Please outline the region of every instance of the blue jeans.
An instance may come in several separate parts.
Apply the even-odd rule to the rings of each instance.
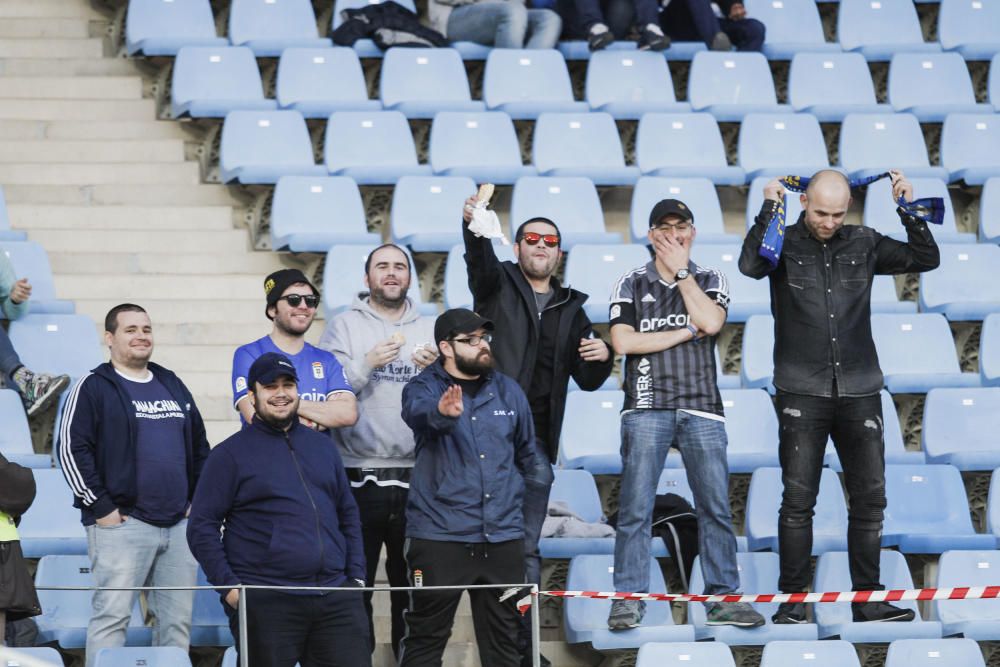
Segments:
[[[22,365],[18,355],[14,348],[6,331],[0,325],[0,372],[4,382],[9,382],[10,378],[12,372]]]
[[[94,581],[97,587],[173,586],[196,586],[197,564],[188,547],[186,536],[186,518],[169,528],[156,527],[129,516],[124,523],[112,527],[88,526],[86,531]],[[96,591],[92,601],[94,612],[88,627],[86,645],[86,665],[91,667],[100,648],[124,646],[126,639],[126,631],[137,595],[137,591]],[[193,599],[193,590],[181,591],[151,591],[147,593],[148,609],[156,619],[153,628],[153,646],[175,646],[188,651]]]
[[[449,16],[447,26],[447,39],[454,41],[469,41],[501,48],[551,49],[555,47],[562,30],[562,20],[558,14],[548,9],[529,9],[517,0],[506,0],[498,2],[479,2],[454,8]]]
[[[586,38],[591,27],[597,23],[605,23],[618,41],[625,39],[633,25],[641,28],[650,23],[657,24],[660,10],[658,0],[560,0],[556,5],[564,21],[569,24],[569,32],[575,37]]]
[[[547,513],[549,496],[554,479],[554,474],[549,460],[545,443],[536,438],[535,447],[534,466],[525,477],[525,490],[522,508],[524,527],[525,571],[527,583],[540,583],[541,558],[539,551],[539,541],[543,523]]]
[[[675,442],[680,450],[694,498],[699,532],[699,553],[706,594],[718,594],[738,591],[740,586],[736,557],[736,541],[732,526],[728,494],[727,438],[723,422],[672,410],[630,410],[622,414],[621,449],[623,464],[614,560],[614,587],[619,592],[648,592],[651,530],[651,521],[657,486],[671,443]]]

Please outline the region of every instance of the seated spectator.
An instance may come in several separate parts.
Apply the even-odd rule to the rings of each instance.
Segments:
[[[659,22],[668,36],[676,41],[703,41],[711,50],[728,51],[734,47],[740,51],[761,51],[765,37],[765,25],[759,21],[748,17],[743,3],[738,0],[669,0],[665,0]]]
[[[567,32],[572,36],[587,39],[589,50],[594,51],[602,50],[614,41],[628,38],[634,25],[639,36],[638,45],[639,50],[663,51],[670,45],[670,38],[665,35],[659,24],[659,8],[657,0],[558,0],[556,5],[568,28]]]
[[[49,407],[70,382],[67,375],[52,376],[45,374],[36,374],[23,365],[4,328],[0,327],[0,370],[3,374],[5,381],[10,380],[14,389],[20,394],[28,416],[31,417]],[[12,321],[26,314],[32,286],[26,278],[16,279],[13,267],[5,253],[0,252],[0,308],[4,317]]]
[[[469,41],[501,48],[551,49],[555,47],[562,30],[562,20],[558,14],[548,9],[532,9],[525,6],[524,0],[428,0],[428,10],[432,28],[442,33],[451,41]]]

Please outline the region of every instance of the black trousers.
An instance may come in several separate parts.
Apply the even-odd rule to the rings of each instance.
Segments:
[[[411,573],[420,569],[423,586],[446,585],[506,584],[524,582],[524,548],[522,539],[493,544],[485,543],[467,544],[463,543],[409,539],[405,557]],[[440,667],[462,591],[412,592],[410,608],[405,615],[406,631],[402,644],[400,667]],[[517,637],[520,626],[515,596],[502,603],[498,599],[504,590],[498,589],[474,589],[469,591],[474,626],[481,664],[490,667],[515,667],[520,664]]]
[[[370,639],[360,592],[330,592],[324,595],[301,595],[272,590],[246,590],[249,664],[253,667],[293,667],[298,663],[303,667],[371,667]],[[240,645],[238,612],[223,601],[237,649]]]
[[[404,554],[405,534],[405,512],[408,489],[400,486],[381,486],[371,483],[352,489],[359,508],[362,526],[363,540],[367,566],[366,581],[369,586],[373,585],[381,551],[384,544],[387,557],[385,566],[389,586],[410,586]],[[390,592],[391,608],[391,637],[393,653],[398,657],[399,645],[405,630],[403,614],[409,604],[409,597],[406,591]],[[369,633],[372,639],[372,650],[376,640],[373,621],[372,593],[367,591],[364,595],[364,604],[369,621]]]

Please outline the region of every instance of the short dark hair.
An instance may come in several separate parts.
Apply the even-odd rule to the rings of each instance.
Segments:
[[[366,276],[369,272],[373,256],[382,249],[391,248],[399,250],[405,256],[408,270],[412,271],[410,264],[409,256],[403,248],[393,243],[385,243],[376,248],[369,253],[366,259],[364,268]]]
[[[123,312],[135,312],[146,313],[147,311],[142,307],[136,304],[130,303],[122,303],[109,310],[105,318],[104,326],[106,332],[114,334],[118,326],[118,315]]]
[[[523,231],[526,226],[533,223],[542,223],[550,225],[556,229],[556,233],[560,238],[560,246],[561,244],[561,233],[556,223],[549,218],[541,217],[534,217],[523,222],[516,230],[514,240],[515,243],[519,242],[523,237]]]

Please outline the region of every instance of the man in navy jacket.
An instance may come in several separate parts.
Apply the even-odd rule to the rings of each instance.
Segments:
[[[300,587],[364,587],[365,563],[359,514],[340,456],[327,437],[304,426],[298,420],[297,374],[294,366],[284,354],[264,353],[251,365],[247,379],[255,415],[250,425],[221,443],[210,455],[194,497],[188,531],[191,548],[212,586],[265,585]],[[351,667],[371,665],[368,624],[360,592],[250,589],[247,593],[248,649],[253,667],[292,667],[295,663]],[[233,635],[239,645],[238,588],[221,592]]]
[[[414,586],[516,584],[525,582],[522,506],[525,474],[532,468],[534,452],[534,427],[527,398],[516,381],[494,370],[490,344],[493,323],[466,309],[450,309],[435,321],[435,338],[441,357],[403,388],[402,417],[415,434],[416,454],[407,507],[407,560]],[[440,592],[414,592],[405,620],[407,626],[400,657],[400,667],[440,666],[462,590]],[[521,663],[517,643],[519,619],[512,602],[499,603],[500,589],[471,589],[470,596],[481,664],[504,667]]]

